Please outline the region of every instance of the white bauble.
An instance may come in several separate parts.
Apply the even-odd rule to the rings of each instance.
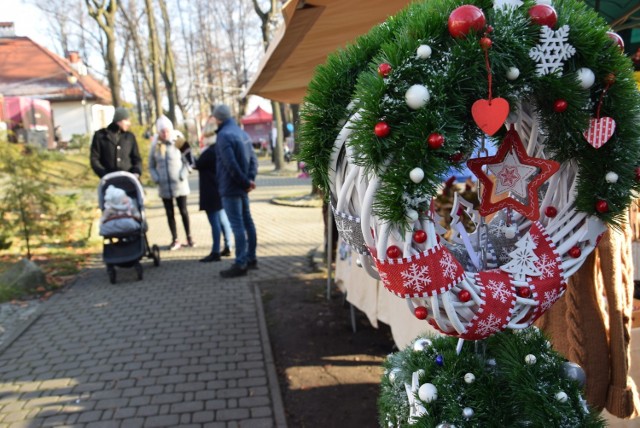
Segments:
[[[588,89],[592,87],[595,82],[595,75],[591,69],[584,67],[577,70],[577,77],[581,87],[584,89]]]
[[[555,394],[555,399],[560,402],[563,403],[567,402],[568,398],[568,395],[563,391],[561,391]]]
[[[417,370],[418,377],[419,379],[425,376],[426,372],[424,371],[426,370],[421,369]]]
[[[520,75],[520,71],[518,68],[514,67],[510,67],[507,71],[506,76],[508,80],[514,81],[514,80],[518,79],[519,75]]]
[[[407,208],[405,215],[408,222],[412,223],[418,220],[419,218],[419,214],[416,210],[409,208],[408,210]]]
[[[540,5],[542,4],[551,6],[552,5],[552,1],[550,0],[536,0],[536,4]]]
[[[417,167],[413,169],[412,169],[409,174],[410,178],[413,182],[417,184],[421,182],[424,178],[424,172],[421,168]]]
[[[525,356],[525,363],[529,365],[533,365],[536,364],[537,360],[537,359],[534,354],[529,354]]]
[[[400,371],[399,369],[395,368],[391,370],[388,376],[389,380],[391,383],[395,383],[396,379],[399,377]]]
[[[424,338],[419,338],[421,339],[418,339],[414,342],[413,347],[414,351],[420,352],[431,346],[432,346],[432,341],[428,339]]]
[[[469,419],[470,418],[474,415],[474,411],[473,409],[469,407],[465,407],[462,412],[462,414],[465,419]]]
[[[416,57],[420,59],[426,59],[430,57],[432,53],[432,50],[430,46],[426,45],[420,45],[417,49],[416,53]]]
[[[437,389],[433,384],[429,383],[424,383],[426,384],[421,385],[418,391],[418,395],[421,400],[426,403],[429,403],[437,399],[438,396]]]
[[[615,183],[617,182],[619,177],[618,176],[615,172],[608,172],[605,177],[605,180],[609,183]]]
[[[508,239],[512,239],[516,236],[517,230],[517,229],[515,225],[509,225],[511,226],[507,226],[503,227],[503,232],[506,238]]]
[[[405,93],[405,100],[407,104],[411,109],[416,110],[426,105],[430,98],[430,94],[428,89],[423,85],[416,84],[411,86]]]
[[[464,377],[464,381],[468,384],[471,384],[476,381],[474,380],[476,379],[474,374],[472,373],[466,373]]]

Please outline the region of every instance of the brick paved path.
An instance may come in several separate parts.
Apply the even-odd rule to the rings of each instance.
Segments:
[[[77,427],[134,427],[179,426],[242,427],[281,427],[286,426],[260,301],[256,299],[254,282],[288,277],[308,271],[307,252],[322,243],[321,209],[276,206],[269,203],[271,196],[310,189],[309,182],[296,179],[260,176],[257,190],[251,194],[252,209],[258,230],[259,269],[240,279],[222,280],[217,272],[229,265],[232,259],[210,264],[198,263],[197,259],[208,253],[211,245],[210,228],[203,212],[197,212],[197,189],[189,198],[189,208],[197,247],[162,253],[162,266],[155,268],[149,259],[143,260],[145,279],[136,282],[134,269],[118,269],[118,283],[111,286],[101,261],[84,273],[74,286],[45,304],[41,316],[0,354],[0,427],[72,426]],[[149,242],[167,246],[170,240],[166,219],[155,189],[148,189]],[[180,238],[185,238],[178,216]]]

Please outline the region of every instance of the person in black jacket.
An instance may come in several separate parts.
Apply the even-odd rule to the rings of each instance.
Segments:
[[[142,169],[142,163],[138,148],[137,142],[134,134],[128,131],[131,125],[129,118],[129,112],[125,109],[120,107],[115,109],[114,117],[111,124],[106,127],[95,132],[91,145],[90,156],[91,166],[95,173],[100,177],[115,171],[127,171],[140,176]]]
[[[195,162],[195,167],[198,171],[199,175],[199,191],[200,195],[199,208],[206,212],[212,231],[212,235],[213,241],[211,253],[198,261],[202,262],[213,262],[220,261],[221,256],[230,256],[230,246],[229,241],[232,233],[230,224],[221,202],[216,175],[216,153],[212,144],[203,149],[200,156]],[[224,249],[220,253],[220,235],[222,231],[224,238]]]

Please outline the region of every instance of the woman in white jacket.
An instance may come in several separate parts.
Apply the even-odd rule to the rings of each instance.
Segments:
[[[149,155],[149,168],[152,179],[159,187],[159,195],[163,201],[172,238],[169,250],[177,250],[181,245],[177,238],[177,232],[173,201],[175,199],[180,213],[187,238],[187,246],[194,246],[194,242],[191,237],[189,218],[187,208],[187,196],[190,192],[188,180],[189,165],[182,153],[175,145],[176,133],[170,120],[166,116],[161,116],[156,123],[158,135],[152,144]]]

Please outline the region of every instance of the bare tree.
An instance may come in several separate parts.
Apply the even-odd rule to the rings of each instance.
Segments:
[[[105,63],[105,68],[112,95],[113,105],[117,107],[121,106],[121,91],[120,72],[116,55],[116,17],[118,9],[118,0],[85,0],[89,15],[95,20],[105,38],[105,43],[103,52],[103,56]]]
[[[148,29],[148,35],[149,51],[148,60],[151,66],[151,85],[155,108],[155,114],[154,121],[163,114],[162,103],[162,94],[160,86],[160,55],[158,38],[154,10],[152,0],[145,0],[145,9],[147,17]]]
[[[165,0],[158,0],[162,17],[164,34],[164,57],[160,67],[160,72],[164,81],[166,93],[168,101],[168,118],[176,125],[176,107],[179,102],[177,87],[177,82],[175,68],[175,61],[171,39],[172,35],[171,28],[171,23]]]
[[[252,0],[255,11],[261,21],[261,27],[263,44],[265,52],[272,37],[272,33],[273,23],[276,19],[276,15],[279,11],[278,7],[279,3],[278,0],[271,0],[269,9],[265,12],[260,7],[257,0]],[[272,107],[276,129],[278,130],[277,134],[275,147],[273,147],[274,153],[274,167],[276,171],[280,170],[285,166],[284,153],[283,125],[280,102],[272,101]]]

